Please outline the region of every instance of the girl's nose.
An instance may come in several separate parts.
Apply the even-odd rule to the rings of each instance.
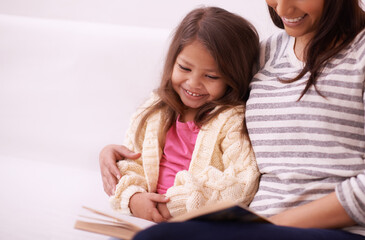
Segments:
[[[201,81],[200,76],[199,76],[196,74],[191,74],[189,77],[188,81],[188,85],[192,88],[199,88],[199,87],[201,83]]]
[[[276,1],[277,3],[275,9],[277,13],[280,17],[290,17],[291,15],[294,11],[294,7],[292,3],[292,0],[278,0]]]

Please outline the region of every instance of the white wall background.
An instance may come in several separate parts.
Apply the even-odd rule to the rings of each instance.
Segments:
[[[0,14],[8,14],[51,19],[60,19],[82,21],[124,25],[148,27],[165,28],[171,29],[176,26],[183,16],[193,8],[202,5],[212,5],[221,7],[233,12],[240,14],[252,22],[257,28],[262,36],[267,36],[275,31],[267,13],[264,0],[188,0],[181,1],[172,0],[132,0],[128,1],[122,0],[0,0]]]

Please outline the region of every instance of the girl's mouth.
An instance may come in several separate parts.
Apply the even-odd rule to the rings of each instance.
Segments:
[[[200,94],[192,92],[186,89],[182,89],[189,95],[195,97],[200,97],[208,95],[209,94]]]

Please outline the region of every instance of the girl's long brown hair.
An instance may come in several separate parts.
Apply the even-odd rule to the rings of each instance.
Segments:
[[[253,76],[256,62],[259,55],[259,38],[255,28],[246,20],[238,15],[232,13],[217,7],[202,7],[192,11],[184,18],[175,31],[167,54],[160,85],[156,91],[159,97],[158,101],[143,112],[143,116],[137,129],[136,140],[149,116],[159,110],[164,109],[163,121],[164,127],[159,137],[163,136],[176,120],[179,114],[183,114],[185,107],[179,96],[172,87],[171,78],[176,59],[184,47],[196,40],[200,41],[210,53],[215,60],[222,78],[227,85],[227,89],[223,97],[215,101],[207,103],[200,107],[195,117],[194,122],[199,126],[201,126],[229,107],[243,105],[248,98],[249,90],[249,84]],[[222,106],[214,111],[213,111],[218,106]]]
[[[299,80],[309,71],[310,75],[305,87],[299,99],[300,100],[312,85],[317,89],[315,84],[318,77],[328,61],[348,46],[352,42],[359,32],[363,31],[365,24],[365,14],[360,4],[360,0],[324,0],[324,9],[315,35],[308,44],[305,49],[304,57],[305,61],[305,66],[296,78],[284,82],[293,82]],[[270,15],[272,20],[277,27],[284,29],[284,25],[281,19],[272,7],[268,6]]]

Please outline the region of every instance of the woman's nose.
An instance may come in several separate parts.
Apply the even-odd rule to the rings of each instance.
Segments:
[[[294,7],[292,3],[292,0],[278,0],[276,1],[277,3],[275,9],[277,13],[280,17],[290,17],[291,15],[294,11]]]

